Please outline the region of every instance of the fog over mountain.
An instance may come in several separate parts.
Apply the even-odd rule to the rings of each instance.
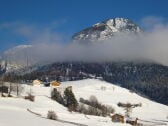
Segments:
[[[71,42],[67,44],[63,44],[58,41],[46,41],[51,39],[47,36],[43,35],[36,39],[32,40],[32,45],[27,48],[20,46],[21,49],[15,48],[11,51],[11,49],[5,52],[4,55],[8,61],[12,60],[16,62],[20,62],[24,65],[27,61],[27,56],[29,59],[29,64],[43,63],[47,63],[67,61],[76,61],[93,62],[97,62],[120,61],[150,61],[163,64],[168,66],[168,41],[167,43],[168,37],[168,28],[166,24],[157,25],[151,30],[147,32],[139,32],[140,31],[139,27],[135,25],[137,27],[133,30],[138,29],[138,34],[133,32],[127,32],[119,31],[117,35],[113,35],[107,39],[92,39],[90,43],[90,39],[83,39],[81,45],[81,39],[75,42]],[[89,32],[89,34],[95,34],[93,32]],[[86,42],[88,44],[82,44]],[[131,27],[126,27],[129,28]]]

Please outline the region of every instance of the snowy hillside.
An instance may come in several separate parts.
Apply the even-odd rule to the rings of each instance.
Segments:
[[[58,103],[50,99],[51,87],[47,87],[35,86],[31,87],[24,84],[24,90],[21,96],[25,96],[31,89],[35,97],[35,101],[33,102],[28,101],[21,98],[0,98],[0,126],[12,126],[10,125],[19,126],[34,126],[38,125],[43,126],[51,126],[56,125],[63,126],[80,125],[86,126],[84,125],[94,126],[125,126],[130,124],[113,123],[109,117],[105,117],[91,116],[73,112],[69,112],[65,107]],[[61,90],[68,86],[72,86],[73,91],[77,99],[81,98],[89,99],[90,95],[95,95],[100,102],[104,104],[110,105],[115,108],[115,113],[119,113],[124,115],[125,111],[123,108],[117,106],[118,102],[122,102],[125,103],[129,102],[133,104],[134,103],[141,103],[143,106],[134,108],[131,113],[131,117],[138,118],[140,123],[148,125],[168,125],[168,118],[167,120],[168,112],[168,106],[163,105],[149,100],[129,91],[129,90],[125,89],[103,81],[92,79],[87,79],[85,80],[76,81],[68,82],[63,82],[59,88]],[[58,117],[58,121],[55,121],[46,119],[48,110],[55,111]],[[26,110],[28,109],[33,112],[37,113],[42,116],[38,116]],[[104,87],[104,90],[101,88]]]
[[[125,114],[122,112],[124,112],[122,108],[117,107],[117,103],[121,102],[125,103],[129,102],[130,103],[142,103],[142,107],[138,107],[133,109],[132,115],[133,117],[137,117],[141,119],[156,119],[161,120],[166,119],[166,118],[168,115],[168,106],[163,105],[152,101],[148,99],[142,97],[124,88],[119,87],[103,81],[95,80],[90,79],[90,80],[77,81],[72,82],[66,82],[65,84],[67,83],[67,85],[71,85],[74,87],[73,89],[77,97],[78,98],[82,97],[88,99],[91,95],[95,95],[101,103],[111,105],[114,107],[115,107],[117,113],[120,113]],[[107,88],[103,92],[101,89],[102,86]]]
[[[7,50],[4,53],[3,51],[2,58],[0,60],[0,65],[3,67],[7,67],[5,68],[7,72],[9,72],[23,68],[27,65],[26,61],[27,63],[28,54],[27,54],[29,49],[30,49],[34,46],[30,45],[19,45],[17,46],[16,46]]]
[[[9,49],[4,52],[4,55],[10,55],[15,54],[20,51],[23,50],[28,49],[34,46],[31,45],[19,45],[14,47],[10,49]]]
[[[142,32],[141,30],[135,23],[128,19],[122,18],[115,18],[113,19],[109,19],[102,22],[96,24],[77,33],[72,37],[74,41],[90,41],[94,41],[92,42],[99,40],[106,40],[116,35],[126,34],[133,33],[138,33]]]

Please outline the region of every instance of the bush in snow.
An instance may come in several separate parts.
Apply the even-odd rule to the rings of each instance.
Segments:
[[[57,120],[58,118],[55,112],[53,111],[48,111],[47,118],[53,120]]]
[[[142,103],[134,104],[129,103],[125,103],[119,102],[117,105],[120,107],[132,107],[133,108],[138,107],[142,107]]]
[[[100,110],[101,108],[102,114],[102,116],[105,116],[110,115],[110,114],[115,112],[114,108],[110,106],[105,105],[101,105]]]
[[[93,96],[90,96],[89,100],[86,100],[82,98],[80,98],[80,102],[87,105],[89,107],[87,108],[82,105],[79,105],[79,112],[81,112],[85,114],[93,115],[104,116],[110,115],[110,113],[114,113],[115,109],[110,106],[104,105],[100,103],[99,102],[96,97],[92,95]]]
[[[115,111],[115,109],[111,106],[105,106],[107,107],[107,111],[110,115],[110,113],[114,113]]]
[[[92,103],[92,106],[97,108],[99,104],[98,101],[99,100],[95,97],[97,96],[91,95],[89,99],[90,103],[91,105]]]
[[[88,112],[88,108],[82,103],[81,102],[78,106],[78,107],[77,111],[81,113],[87,114]]]
[[[97,108],[87,105],[85,105],[82,103],[80,103],[77,109],[77,111],[84,114],[91,115],[101,116],[102,115],[102,111]]]
[[[33,102],[35,101],[35,96],[34,96],[30,94],[29,95],[24,97],[24,98],[29,100]]]
[[[106,87],[105,86],[101,86],[101,90],[104,91],[106,90]]]
[[[101,116],[102,115],[102,111],[100,109],[90,106],[88,108],[88,114],[91,115]]]

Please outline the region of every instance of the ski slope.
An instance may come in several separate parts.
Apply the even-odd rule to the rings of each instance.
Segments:
[[[35,95],[35,101],[31,102],[22,98],[0,98],[0,126],[38,126],[36,125],[45,126],[53,126],[57,125],[62,126],[68,126],[81,125],[86,126],[84,125],[93,126],[129,126],[129,124],[113,123],[109,117],[105,117],[91,116],[73,112],[69,112],[65,107],[58,103],[50,99],[51,87],[33,86],[24,85],[24,92],[20,95],[25,96],[31,90],[33,95]],[[137,107],[132,110],[131,117],[140,119],[138,120],[145,125],[168,125],[168,118],[167,120],[168,112],[168,106],[157,103],[147,99],[140,96],[135,93],[133,93],[128,90],[112,84],[102,81],[94,79],[86,79],[86,80],[63,82],[59,88],[62,90],[68,86],[72,86],[73,91],[77,99],[81,98],[88,99],[92,95],[96,96],[99,101],[104,104],[110,105],[115,109],[115,113],[125,114],[125,110],[117,106],[118,102],[126,103],[128,102],[133,104],[140,103],[142,104],[142,107]],[[58,117],[58,121],[55,121],[46,119],[48,110],[55,111]],[[34,112],[39,114],[42,116],[38,116],[26,110],[28,109]],[[105,87],[105,90],[102,90],[102,87]]]

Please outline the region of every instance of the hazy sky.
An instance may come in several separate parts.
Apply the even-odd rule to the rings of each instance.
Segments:
[[[108,18],[119,17],[123,17],[131,19],[142,27],[148,30],[152,27],[151,25],[158,23],[167,23],[168,17],[168,13],[167,9],[168,5],[168,0],[0,0],[0,44],[1,42],[0,50],[1,52],[6,49],[20,44],[30,44],[34,42],[40,43],[43,40],[39,38],[45,38],[42,42],[51,42],[58,41],[64,43],[68,42],[68,41],[74,33],[79,31],[91,25]]]

